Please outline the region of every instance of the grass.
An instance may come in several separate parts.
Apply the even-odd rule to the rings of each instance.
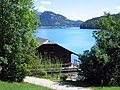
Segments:
[[[61,75],[53,75],[47,74],[49,75],[41,76],[37,75],[33,75],[34,77],[46,79],[56,82],[60,82],[61,81],[60,76]]]
[[[120,87],[116,87],[110,86],[112,87],[102,87],[104,88],[100,87],[93,87],[93,90],[120,90]]]
[[[0,81],[0,90],[53,90],[46,87],[36,85],[27,83],[17,83],[15,82],[11,83]]]
[[[50,80],[56,82],[60,82],[61,81],[60,77],[55,76],[51,76],[50,75],[46,76],[43,76],[42,78]]]

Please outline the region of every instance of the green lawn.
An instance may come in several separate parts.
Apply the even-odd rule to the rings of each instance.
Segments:
[[[25,83],[14,83],[16,82],[11,83],[0,81],[0,90],[53,90],[45,87],[44,87],[31,84]]]
[[[93,87],[93,90],[120,90],[120,87],[102,87],[104,88],[100,87]]]

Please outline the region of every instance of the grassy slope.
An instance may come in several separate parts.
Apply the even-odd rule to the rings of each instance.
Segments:
[[[16,82],[12,83],[11,83],[0,81],[0,90],[53,90],[45,87],[44,87],[31,84],[25,83],[14,83]]]
[[[102,87],[94,87],[93,90],[120,90],[120,87],[106,87],[100,88]]]

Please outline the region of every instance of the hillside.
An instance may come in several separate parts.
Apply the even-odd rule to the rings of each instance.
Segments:
[[[80,27],[82,29],[100,29],[99,24],[98,26],[99,20],[99,19],[104,17],[106,16],[100,16],[102,17],[98,17],[90,19],[81,24]],[[120,13],[116,14],[111,15],[117,19],[120,19]]]
[[[75,21],[67,19],[65,16],[59,14],[55,14],[55,13],[50,11],[46,11],[39,15],[40,17],[40,23],[41,21],[40,27],[51,28],[59,28],[72,27],[80,27],[81,23],[83,23],[83,22],[79,20]]]

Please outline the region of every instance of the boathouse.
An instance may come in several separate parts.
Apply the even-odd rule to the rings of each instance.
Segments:
[[[62,46],[47,39],[41,38],[40,37],[38,38],[37,39],[39,43],[39,47],[37,49],[39,54],[41,54],[43,56],[47,55],[49,57],[53,59],[57,58],[58,59],[60,60],[62,64],[66,64],[71,62],[71,56],[72,54],[77,55],[77,54],[67,49]]]

